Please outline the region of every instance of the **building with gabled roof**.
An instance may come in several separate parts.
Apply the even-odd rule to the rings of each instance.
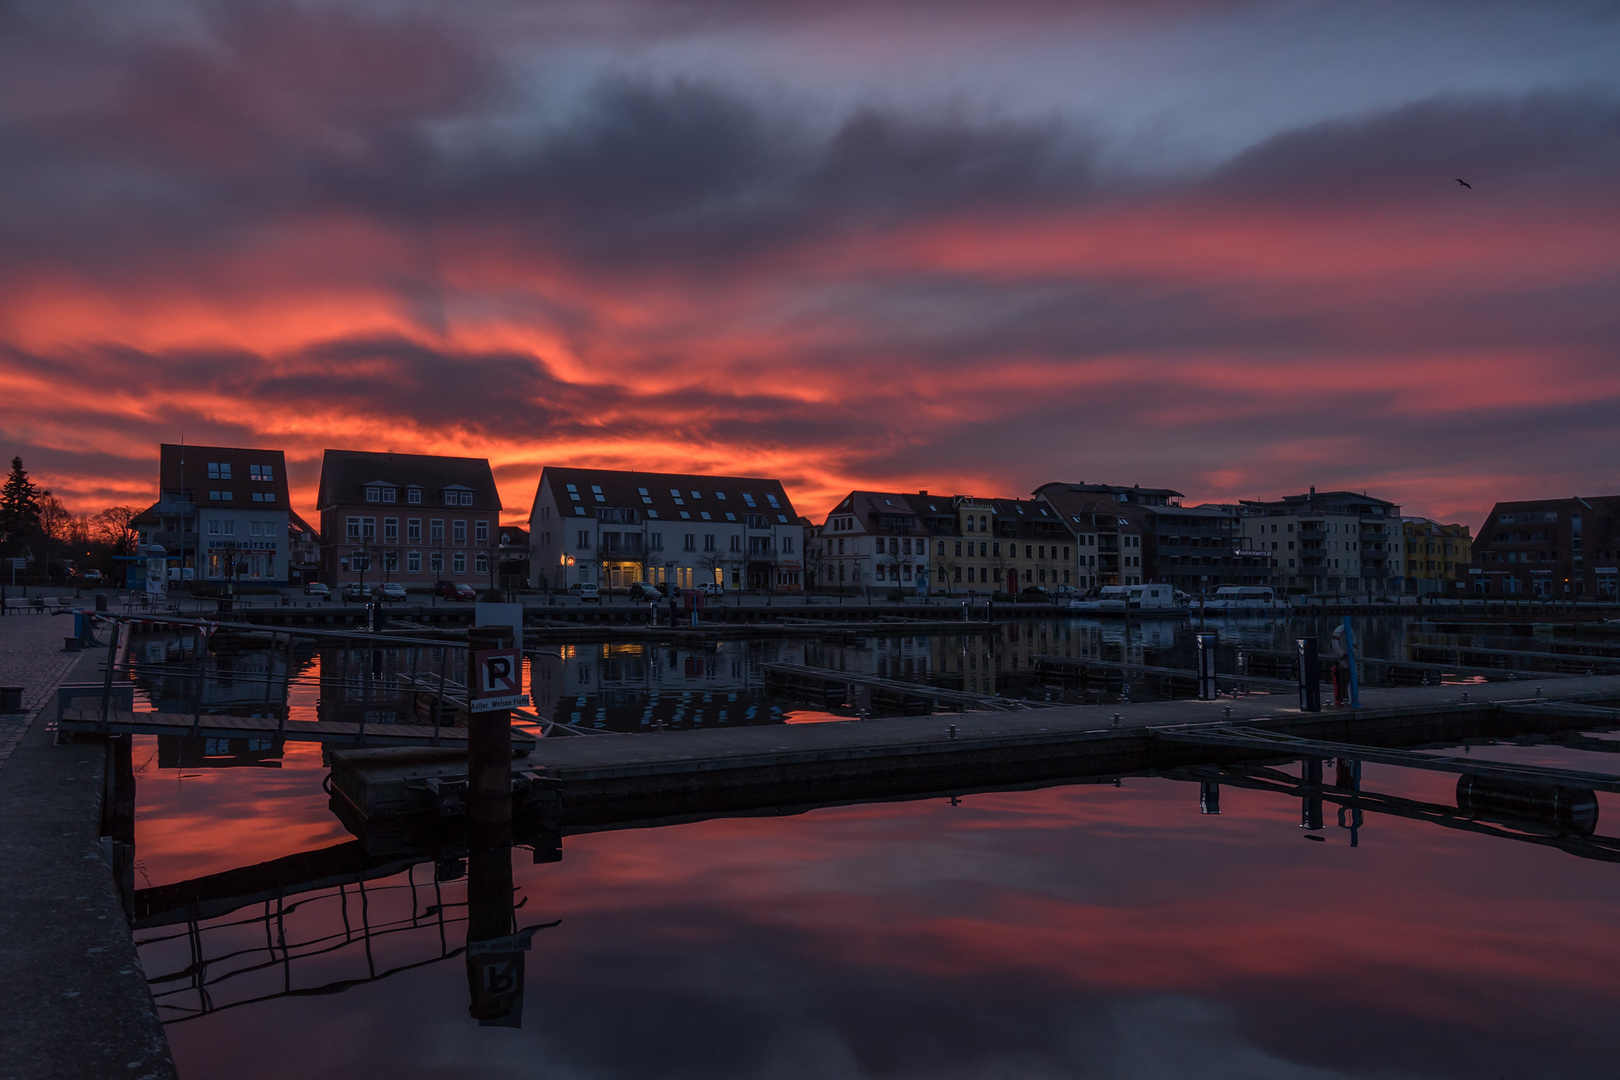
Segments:
[[[852,594],[866,594],[875,589],[925,595],[930,591],[930,539],[954,531],[955,510],[953,497],[929,496],[927,492],[907,494],[856,490],[849,493],[827,515],[821,531],[820,586]]]
[[[501,502],[488,459],[328,449],[324,452],[317,507],[320,516],[322,579],[332,584],[400,582],[407,587],[448,582],[490,587],[494,585]]]
[[[781,482],[769,478],[658,473],[548,466],[542,471],[529,517],[530,582],[535,588],[561,590],[578,583],[593,583],[604,589],[624,588],[637,581],[686,589],[713,582],[729,590],[802,591],[804,527]]]
[[[289,583],[289,491],[283,450],[160,444],[159,500],[134,520],[142,546],[161,545],[165,550],[172,579],[278,586]]]

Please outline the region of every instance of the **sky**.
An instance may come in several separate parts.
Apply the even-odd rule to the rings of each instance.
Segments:
[[[153,500],[160,441],[285,449],[297,508],[309,515],[325,447],[489,457],[511,521],[523,520],[545,464],[775,476],[817,521],[850,487],[1016,496],[1052,480],[1171,486],[1196,504],[1349,487],[1476,528],[1494,500],[1620,492],[1620,4],[1228,0],[861,0],[679,0],[231,3],[0,0],[0,447],[77,511]]]

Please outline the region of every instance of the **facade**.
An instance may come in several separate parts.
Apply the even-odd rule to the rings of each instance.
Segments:
[[[1082,589],[1078,538],[1052,506],[1039,500],[992,499],[958,496],[958,534],[950,539],[935,539],[935,587],[939,590],[1018,594],[1027,588],[1066,585]]]
[[[1082,483],[1047,483],[1033,492],[1037,501],[1051,506],[1077,539],[1077,554],[1084,564],[1076,567],[1077,577],[1087,582],[1086,589],[1144,583],[1152,578],[1150,507],[1167,504],[1169,499],[1180,495],[1167,489],[1120,488],[1109,485],[1090,485]]]
[[[1093,501],[1092,518],[1101,513],[1123,519],[1130,545],[1141,544],[1119,553],[1118,581],[1102,581],[1098,584],[1168,583],[1192,596],[1226,585],[1270,585],[1272,570],[1270,557],[1242,543],[1239,513],[1235,507],[1217,506],[1184,507],[1181,493],[1174,490],[1099,484],[1043,484],[1035,493],[1038,498],[1064,505],[1067,518],[1075,516],[1074,508]]]
[[[1412,596],[1455,595],[1459,570],[1465,569],[1471,558],[1471,540],[1469,526],[1457,524],[1444,525],[1425,518],[1407,517],[1402,519],[1402,555],[1404,563],[1400,591]]]
[[[324,451],[318,502],[321,525],[321,579],[331,584],[400,582],[408,588],[445,582],[494,587],[501,502],[487,459],[337,450]]]
[[[161,545],[169,562],[171,579],[274,586],[285,586],[289,580],[289,504],[284,452],[276,450],[160,444],[159,500],[134,521],[142,548]]]
[[[1241,504],[1242,550],[1268,552],[1273,562],[1273,584],[1292,594],[1387,596],[1402,576],[1400,506],[1359,493],[1341,491],[1318,494],[1313,486],[1308,493],[1271,501],[1246,501]]]
[[[1470,562],[1457,575],[1466,581],[1464,592],[1467,596],[1518,599],[1591,600],[1613,603],[1620,599],[1620,496],[1506,502],[1496,504],[1472,545]]]
[[[771,479],[546,467],[542,473],[529,516],[530,582],[535,588],[561,590],[585,581],[610,590],[641,581],[687,589],[714,582],[728,589],[796,592],[803,589],[804,529],[780,481]]]
[[[297,584],[318,579],[320,566],[320,534],[294,511],[288,511],[289,579],[291,583]]]
[[[828,513],[821,529],[820,573],[826,588],[852,595],[868,595],[879,590],[925,595],[930,591],[930,540],[936,531],[951,531],[956,510],[950,497],[930,496],[924,491],[911,496],[890,492],[852,491]]]

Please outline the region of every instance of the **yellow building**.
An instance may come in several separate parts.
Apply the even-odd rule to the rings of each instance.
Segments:
[[[1456,524],[1444,525],[1428,519],[1406,518],[1402,519],[1404,578],[1404,593],[1419,596],[1452,592],[1458,569],[1467,565],[1471,558],[1471,539],[1469,526]]]

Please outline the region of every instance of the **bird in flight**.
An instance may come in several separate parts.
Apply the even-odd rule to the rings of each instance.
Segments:
[[[1472,185],[1465,181],[1459,178],[1454,178],[1457,183],[1463,187],[1471,189]]]

